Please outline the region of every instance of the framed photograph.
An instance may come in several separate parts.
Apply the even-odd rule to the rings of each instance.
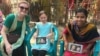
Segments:
[[[46,44],[46,37],[37,37],[36,40],[36,44]]]
[[[78,53],[82,53],[83,47],[84,46],[79,44],[73,43],[69,43],[68,46],[68,50],[72,52]]]

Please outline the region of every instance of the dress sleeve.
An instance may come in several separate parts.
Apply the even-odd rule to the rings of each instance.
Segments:
[[[63,34],[68,34],[68,31],[66,27],[63,31]]]
[[[8,16],[7,14],[6,20],[5,18],[4,24],[9,30],[11,26],[15,17],[14,14],[9,14]]]
[[[90,33],[92,38],[100,37],[99,36],[99,34],[96,27],[90,31],[92,32]]]

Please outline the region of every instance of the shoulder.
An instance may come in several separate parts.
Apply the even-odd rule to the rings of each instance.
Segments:
[[[42,23],[40,22],[36,22],[36,25],[40,25]]]
[[[53,23],[51,22],[47,22],[48,25],[53,25]]]
[[[16,16],[12,13],[10,15],[9,13],[6,17],[6,20],[4,21],[13,21],[15,17]]]
[[[41,22],[35,22],[35,26],[37,27],[41,25]]]
[[[96,25],[91,23],[90,24],[89,22],[88,27],[92,29],[97,29]]]
[[[8,14],[6,18],[14,18],[16,16],[12,13],[10,14]]]
[[[92,33],[96,33],[97,32],[97,28],[94,24],[90,23],[89,22],[85,28],[84,28],[87,32]]]
[[[88,25],[92,27],[96,27],[95,24],[91,23],[88,23]]]
[[[5,21],[4,20],[4,25],[8,28],[10,28],[15,17],[15,15],[13,14],[9,14],[8,16],[7,14]]]

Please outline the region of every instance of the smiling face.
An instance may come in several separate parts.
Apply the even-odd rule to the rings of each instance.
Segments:
[[[83,12],[79,12],[77,13],[75,19],[76,17],[75,21],[76,19],[76,25],[80,27],[84,25],[86,22],[86,17]]]
[[[19,13],[22,17],[23,16],[27,15],[29,7],[29,5],[25,3],[20,3],[18,7],[19,9]]]
[[[41,14],[39,18],[41,22],[45,23],[47,20],[47,16],[44,12],[43,14]]]

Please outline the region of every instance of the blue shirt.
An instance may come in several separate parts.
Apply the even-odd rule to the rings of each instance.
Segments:
[[[52,23],[48,22],[44,24],[40,22],[38,23],[37,23],[35,27],[39,32],[38,33],[38,37],[45,37],[51,32],[53,25]]]
[[[38,24],[37,22],[35,27],[38,31],[38,37],[46,37],[50,32],[51,34],[52,27],[53,29],[53,24],[49,22],[48,22],[44,24],[42,22],[38,22]],[[32,46],[32,49],[43,50],[44,50],[48,51],[50,48],[50,39],[47,38],[46,40],[46,44],[38,44],[34,43]]]

